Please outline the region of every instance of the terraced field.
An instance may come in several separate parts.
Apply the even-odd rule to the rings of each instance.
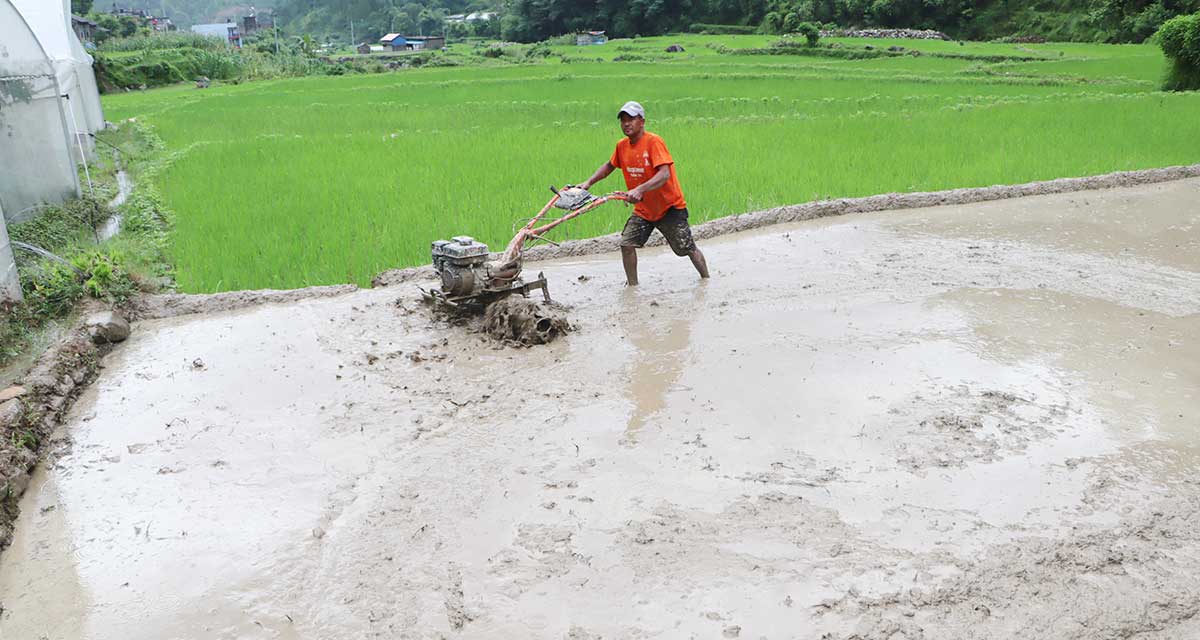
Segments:
[[[201,91],[186,86],[106,98],[109,119],[136,118],[151,125],[173,154],[157,185],[178,218],[172,246],[180,289],[195,292],[368,281],[383,269],[425,262],[430,240],[465,233],[502,245],[518,221],[544,203],[548,185],[580,181],[608,157],[619,135],[614,112],[624,100],[637,99],[648,108],[647,128],[666,137],[695,221],[813,199],[1008,183],[1200,162],[1200,96],[1156,91],[1165,63],[1154,46],[1058,44],[1032,45],[838,39],[842,52],[886,57],[847,59],[801,54],[769,55],[774,38],[763,36],[685,36],[618,41],[595,47],[542,47],[543,55],[513,54],[497,61],[475,56],[462,45],[452,46],[450,60],[479,64],[407,70],[387,74],[295,79],[223,86]],[[614,205],[566,227],[572,237],[617,231],[626,213]],[[617,176],[596,189],[623,188]],[[685,53],[664,53],[673,42],[683,45]]]

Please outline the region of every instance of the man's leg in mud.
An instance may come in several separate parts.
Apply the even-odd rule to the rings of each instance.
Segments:
[[[654,224],[636,215],[631,215],[627,221],[622,232],[620,246],[622,257],[622,261],[627,280],[627,286],[638,286],[637,260],[636,249],[644,246],[654,229]]]
[[[705,257],[694,241],[692,232],[688,220],[688,209],[673,209],[668,210],[662,219],[657,223],[657,227],[668,243],[675,255],[689,257],[694,267],[702,279],[709,279],[709,272]]]
[[[706,279],[710,277],[706,260],[699,247],[695,247],[688,255],[693,265],[702,279]]]
[[[622,246],[621,250],[623,267],[627,278],[627,286],[638,286],[637,261],[636,248],[628,246]]]

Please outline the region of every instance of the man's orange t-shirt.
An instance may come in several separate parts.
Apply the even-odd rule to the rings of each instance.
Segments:
[[[670,208],[686,209],[686,203],[677,178],[672,158],[662,138],[650,132],[644,132],[636,144],[631,144],[628,138],[622,138],[618,143],[610,161],[613,166],[621,169],[625,178],[626,186],[630,190],[650,180],[657,173],[657,169],[664,165],[670,165],[670,176],[668,181],[658,189],[644,193],[643,200],[635,205],[634,214],[651,222],[661,220]]]

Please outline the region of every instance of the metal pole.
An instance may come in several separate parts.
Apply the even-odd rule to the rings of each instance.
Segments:
[[[60,118],[64,134],[64,140],[67,144],[68,153],[70,153],[70,139],[71,132],[68,128],[66,116],[63,112],[63,101],[57,97],[63,95],[61,87],[57,79],[57,75],[51,72],[50,77],[53,83],[55,91],[55,99],[58,105]],[[77,197],[83,197],[82,187],[78,179],[77,170],[70,171]]]
[[[90,176],[90,172],[88,167],[88,163],[84,149],[81,142],[76,119],[73,112],[73,108],[68,104],[71,122],[77,147],[81,155],[81,161],[84,167],[85,174],[89,188],[89,193],[94,196],[94,188]],[[69,104],[70,98],[68,93],[61,96],[66,99]]]

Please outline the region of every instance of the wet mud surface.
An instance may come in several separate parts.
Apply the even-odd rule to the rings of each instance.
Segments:
[[[430,317],[412,284],[216,313],[140,322],[130,340],[105,357],[101,377],[76,405],[62,435],[72,443],[41,470],[24,498],[14,542],[0,559],[0,638],[893,638],[1200,638],[1200,310],[1200,179],[1153,185],[813,220],[709,239],[701,243],[715,277],[699,283],[689,263],[660,248],[641,252],[642,286],[625,289],[618,255],[604,255],[539,263],[576,330],[546,345],[513,350],[478,332]]]

